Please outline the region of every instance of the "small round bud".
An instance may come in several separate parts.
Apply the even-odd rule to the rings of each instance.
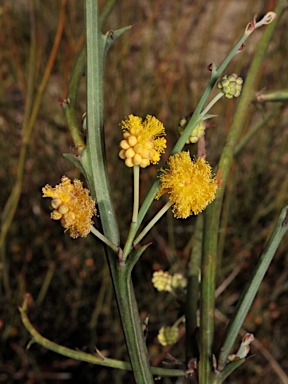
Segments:
[[[126,150],[125,155],[127,159],[132,159],[135,155],[135,153],[133,149],[131,148],[130,148]]]
[[[171,285],[173,289],[177,289],[186,288],[187,284],[187,281],[182,274],[178,273],[175,273],[172,277]]]
[[[56,220],[60,220],[62,218],[62,214],[60,213],[56,210],[55,210],[51,212],[51,219]]]
[[[136,165],[140,165],[142,161],[142,159],[141,155],[140,155],[136,153],[134,157],[133,158],[134,164]]]
[[[62,205],[62,200],[58,198],[54,198],[56,199],[52,199],[51,204],[52,208],[57,209],[60,205],[61,203]]]
[[[63,214],[67,213],[69,209],[68,209],[67,205],[63,204],[61,204],[58,208],[58,212],[63,215]]]
[[[128,139],[128,142],[130,146],[134,146],[136,145],[138,141],[136,137],[132,135],[130,135]]]
[[[127,140],[122,140],[120,143],[120,148],[126,150],[130,148],[130,146]]]

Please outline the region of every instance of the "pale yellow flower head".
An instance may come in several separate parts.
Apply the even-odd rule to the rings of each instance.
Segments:
[[[197,143],[200,138],[204,136],[206,127],[207,125],[206,121],[203,121],[200,123],[194,128],[189,137],[186,141],[186,144],[192,144]],[[177,130],[179,135],[182,135],[192,115],[192,113],[182,118],[181,118],[179,122]]]
[[[85,237],[89,234],[91,225],[93,224],[92,218],[96,213],[95,203],[90,194],[88,189],[84,188],[81,181],[75,179],[72,184],[70,179],[65,176],[63,176],[60,184],[55,186],[54,188],[47,184],[46,186],[42,188],[43,196],[53,198],[51,203],[53,210],[50,217],[55,220],[60,220],[62,225],[65,229],[70,231],[70,235],[73,239],[79,236]]]
[[[181,152],[169,157],[167,169],[162,169],[162,174],[159,176],[161,184],[156,195],[156,199],[159,199],[163,194],[168,193],[169,199],[173,204],[172,206],[172,210],[176,218],[186,218],[192,214],[197,214],[204,210],[210,202],[214,200],[218,185],[216,180],[213,176],[211,166],[201,157],[196,160],[192,161],[188,152]]]
[[[161,327],[158,334],[158,340],[161,345],[165,346],[169,345],[174,344],[177,342],[179,333],[179,330],[177,326],[171,326],[173,327],[166,326],[168,327]]]
[[[182,289],[186,288],[187,284],[187,280],[182,274],[178,273],[171,275],[167,272],[162,271],[164,270],[158,270],[160,271],[156,271],[153,273],[152,282],[153,286],[159,291],[161,291],[172,292],[173,290]]]
[[[163,153],[166,147],[166,139],[164,138],[165,132],[163,124],[153,116],[148,115],[144,121],[139,117],[132,115],[130,115],[121,123],[123,131],[123,139],[120,143],[120,148],[119,157],[125,161],[125,165],[132,168],[134,165],[138,165],[143,168],[145,168],[151,164],[157,164],[160,159],[160,154]]]
[[[156,271],[153,273],[152,282],[153,286],[159,291],[166,291],[171,292],[172,290],[172,276],[167,272],[165,272],[162,270],[158,271]]]

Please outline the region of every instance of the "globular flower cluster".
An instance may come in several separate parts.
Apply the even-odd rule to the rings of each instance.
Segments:
[[[166,169],[162,169],[162,173],[159,177],[161,184],[156,195],[156,199],[159,199],[163,194],[167,193],[172,204],[172,210],[176,218],[186,218],[192,214],[197,214],[204,210],[209,203],[213,201],[218,187],[216,179],[213,176],[211,166],[201,157],[196,160],[192,161],[188,152],[181,152],[171,156],[168,160],[168,166]]]
[[[171,292],[176,289],[182,289],[186,288],[187,284],[187,280],[182,274],[178,273],[171,275],[167,272],[160,270],[161,271],[156,271],[153,273],[152,282],[154,286],[158,291],[162,291]]]
[[[126,119],[122,121],[123,139],[120,143],[120,148],[119,157],[124,160],[127,167],[132,167],[138,164],[141,168],[145,168],[151,164],[157,164],[160,159],[160,154],[163,153],[166,147],[166,139],[164,138],[165,132],[163,124],[153,116],[148,115],[144,121],[139,117],[130,114]]]
[[[168,327],[161,327],[158,334],[158,340],[161,345],[165,346],[169,345],[174,344],[177,342],[179,333],[179,330],[177,326],[171,326],[173,327],[166,326]]]
[[[200,138],[204,136],[206,127],[206,123],[207,122],[203,121],[195,127],[192,132],[188,139],[186,140],[186,144],[195,143],[197,143]],[[181,135],[182,135],[184,131],[184,130],[188,123],[190,118],[191,118],[192,114],[187,115],[189,116],[183,117],[181,118],[177,129],[180,136]]]
[[[236,74],[232,74],[228,76],[226,75],[225,74],[222,78],[220,82],[218,82],[217,86],[224,94],[226,98],[231,99],[234,97],[239,97],[241,93],[243,81],[243,79]]]
[[[93,223],[92,218],[96,213],[95,203],[90,194],[88,189],[84,188],[81,181],[77,180],[71,181],[68,177],[63,176],[60,184],[55,186],[54,188],[47,184],[46,186],[42,188],[43,196],[53,198],[51,203],[53,210],[50,217],[55,220],[60,220],[61,224],[65,229],[70,231],[70,236],[75,239],[79,236],[85,237],[89,234],[91,226]]]

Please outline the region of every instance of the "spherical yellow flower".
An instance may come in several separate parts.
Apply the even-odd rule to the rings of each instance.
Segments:
[[[166,147],[166,139],[160,136],[166,135],[163,124],[153,116],[148,115],[144,121],[139,117],[130,114],[126,119],[122,121],[123,139],[120,143],[120,148],[119,157],[125,161],[126,166],[131,167],[138,165],[143,168],[145,168],[151,164],[155,164],[159,162],[161,153],[163,153]]]
[[[172,210],[176,218],[186,218],[192,214],[197,214],[204,210],[208,204],[214,200],[217,188],[217,182],[212,174],[212,170],[209,164],[202,158],[192,161],[188,152],[181,152],[169,157],[168,168],[162,170],[160,177],[161,184],[155,198],[159,199],[163,194],[168,193],[170,201],[173,203]]]
[[[159,291],[166,291],[171,292],[172,290],[172,276],[167,272],[165,272],[162,270],[158,271],[156,271],[153,273],[152,282],[155,288]]]
[[[153,273],[152,282],[153,286],[159,291],[161,291],[172,292],[173,290],[182,289],[186,288],[187,284],[187,280],[183,275],[179,273],[175,273],[174,275],[171,275],[167,272],[162,271],[164,270],[158,270],[160,271],[156,271]]]
[[[79,236],[85,237],[89,234],[91,225],[93,224],[92,218],[96,213],[95,203],[89,193],[89,189],[83,188],[82,182],[78,180],[74,180],[73,185],[70,179],[65,176],[62,176],[61,183],[53,188],[48,184],[42,188],[43,196],[53,198],[51,203],[53,210],[50,217],[55,220],[60,220],[62,225],[65,229],[70,231],[70,236],[75,239]]]

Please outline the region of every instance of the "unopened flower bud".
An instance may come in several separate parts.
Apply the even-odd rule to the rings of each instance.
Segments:
[[[234,97],[239,97],[241,93],[243,81],[243,79],[236,74],[232,74],[228,76],[224,75],[217,85],[217,86],[224,94],[226,98],[230,99]]]
[[[155,288],[159,291],[166,291],[170,292],[172,289],[171,284],[172,280],[172,276],[167,272],[161,270],[153,273],[152,282]]]
[[[178,338],[179,331],[177,326],[173,326],[171,327],[163,327],[159,330],[158,337],[158,341],[159,341],[161,345],[165,346],[173,344],[177,342]]]
[[[186,288],[187,284],[187,280],[183,275],[179,273],[176,273],[172,276],[171,285],[173,289],[177,289]]]
[[[206,127],[206,123],[207,122],[203,121],[200,123],[194,128],[186,142],[186,144],[195,143],[197,143],[199,139],[203,136],[204,136]],[[184,130],[188,123],[192,115],[192,113],[191,113],[185,117],[182,117],[179,122],[177,130],[180,136],[181,135],[182,135],[184,131]]]

